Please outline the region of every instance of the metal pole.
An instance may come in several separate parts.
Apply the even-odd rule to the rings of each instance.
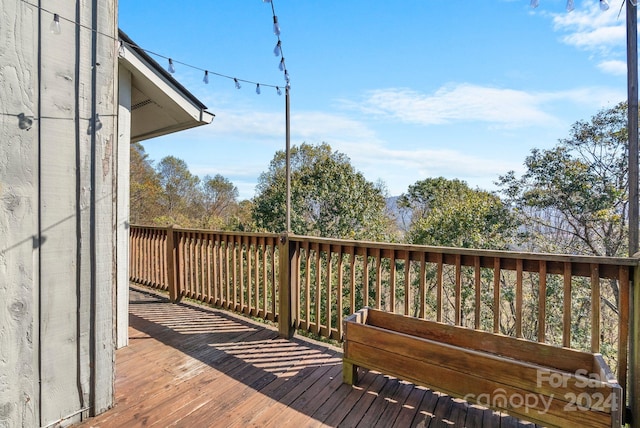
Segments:
[[[631,1],[627,0],[627,97],[628,108],[627,117],[628,121],[627,128],[629,136],[629,256],[637,255],[638,249],[638,17],[636,8]],[[637,272],[638,266],[636,266],[636,272],[633,277],[631,292],[631,304],[629,320],[630,324],[629,329],[629,389],[627,393],[631,407],[631,426],[640,427],[640,363],[640,358],[638,346],[640,341],[640,285],[637,281],[640,277]]]
[[[628,161],[629,189],[629,256],[633,255],[638,251],[639,231],[639,211],[638,188],[638,63],[637,40],[637,13],[636,8],[631,1],[626,1],[627,58],[627,65],[628,73],[627,77],[628,99],[628,143],[629,157]]]
[[[638,62],[637,39],[637,10],[632,1],[626,0],[627,61],[628,111],[628,137],[629,163],[628,167],[629,181],[629,256],[636,255],[638,248],[639,229],[638,172]],[[640,285],[637,281],[640,277],[637,271],[640,267],[636,266],[636,272],[633,277],[631,293],[629,352],[629,370],[628,391],[629,401],[631,408],[631,426],[640,428],[640,358],[638,346],[640,339]],[[624,410],[627,403],[623,403]]]
[[[291,181],[290,158],[290,104],[289,85],[287,84],[285,88],[285,112],[286,134],[286,227],[286,232],[291,233]]]

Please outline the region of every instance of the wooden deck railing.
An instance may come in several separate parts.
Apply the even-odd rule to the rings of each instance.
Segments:
[[[637,320],[631,320],[632,283],[639,281],[638,258],[616,258],[525,253],[407,245],[329,239],[288,235],[219,232],[214,231],[132,226],[130,248],[130,279],[134,282],[169,291],[171,300],[176,301],[183,296],[254,316],[278,322],[281,335],[288,337],[297,329],[338,340],[342,338],[342,321],[345,316],[367,306],[391,312],[572,348],[602,353],[616,372],[620,383],[626,391],[628,381],[633,396],[640,398],[637,376],[638,370],[637,341],[631,340],[637,333]]]

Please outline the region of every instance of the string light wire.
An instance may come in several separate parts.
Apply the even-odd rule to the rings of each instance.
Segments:
[[[274,33],[277,38],[277,42],[274,51],[274,55],[281,58],[278,66],[279,70],[283,72],[283,76],[285,80],[285,86],[287,89],[290,88],[290,79],[288,71],[286,65],[285,61],[285,57],[280,36],[281,33],[277,17],[273,0],[263,0],[263,2],[271,4],[271,8],[274,25]],[[275,88],[278,90],[278,94],[280,94],[279,88]],[[277,31],[275,30],[277,25]]]
[[[237,82],[241,82],[253,85],[260,85],[260,87],[267,87],[276,89],[276,93],[280,89],[278,85],[264,83],[236,77],[229,75],[213,71],[210,69],[199,67],[153,51],[144,48],[136,44],[125,41],[119,38],[103,32],[63,16],[36,4],[32,3],[28,0],[20,0],[25,4],[40,10],[51,15],[52,22],[59,23],[63,21],[84,29],[111,40],[117,45],[118,53],[123,56],[125,46],[142,51],[155,57],[160,58],[168,62],[170,61],[173,66],[178,65],[200,71],[207,77],[208,82],[208,75],[214,75],[218,77],[228,79]],[[273,4],[271,1],[272,7],[272,11],[275,17],[275,12],[273,9]]]

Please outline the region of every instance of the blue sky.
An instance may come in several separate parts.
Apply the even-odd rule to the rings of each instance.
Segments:
[[[572,124],[626,99],[625,13],[620,11],[622,0],[610,0],[611,8],[603,13],[595,0],[575,0],[575,10],[567,14],[564,0],[540,0],[540,6],[532,10],[528,0],[479,0],[456,2],[445,0],[405,0],[398,2],[368,0],[273,0],[280,25],[282,46],[291,80],[291,144],[326,142],[349,157],[353,165],[371,181],[383,180],[390,195],[399,195],[418,180],[440,176],[465,180],[471,186],[494,191],[494,180],[509,171],[523,172],[523,162],[533,148],[551,148],[568,135]],[[273,50],[278,38],[273,34],[271,5],[260,0],[155,1],[119,0],[119,25],[140,47],[203,69],[263,84],[285,86]],[[263,87],[260,96],[249,83],[236,90],[232,80],[211,75],[209,85],[202,83],[203,72],[177,64],[174,76],[217,116],[210,125],[142,142],[148,154],[156,162],[169,154],[183,159],[195,175],[222,174],[238,187],[241,199],[252,198],[259,174],[267,170],[274,153],[285,148],[285,96],[278,96],[273,88]],[[154,58],[163,65],[167,60]]]

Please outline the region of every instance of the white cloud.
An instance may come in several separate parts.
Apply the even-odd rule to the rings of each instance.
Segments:
[[[522,126],[546,123],[554,119],[539,108],[540,100],[538,96],[522,91],[464,84],[444,86],[430,95],[403,88],[393,88],[370,91],[362,101],[357,103],[345,103],[345,105],[376,116],[389,116],[402,122],[425,125],[443,124],[458,121],[479,121],[506,126]]]
[[[600,62],[597,67],[607,74],[624,76],[627,72],[627,64],[625,61],[615,60],[609,60]]]
[[[620,12],[614,3],[608,11],[604,12],[599,9],[597,1],[590,1],[570,13],[551,14],[555,30],[564,34],[561,38],[563,43],[595,54],[599,61],[598,68],[603,72],[614,75],[621,75],[619,58],[624,55],[626,43],[626,20],[624,7]]]
[[[568,102],[593,105],[599,107],[606,102],[617,102],[620,96],[624,96],[606,89],[594,88],[576,89],[568,91],[537,93],[511,89],[487,87],[465,83],[445,86],[430,94],[404,88],[392,88],[369,91],[361,101],[342,101],[342,107],[360,111],[378,118],[387,117],[402,122],[428,126],[458,122],[485,122],[499,127],[510,128],[558,124],[558,120],[549,112],[551,103]]]
[[[391,195],[398,195],[406,191],[409,185],[424,178],[441,176],[451,179],[456,178],[467,181],[470,186],[491,190],[494,182],[500,175],[512,170],[519,172],[522,168],[521,161],[514,161],[502,159],[495,152],[486,157],[476,156],[453,149],[395,149],[383,144],[362,142],[354,143],[341,142],[333,148],[349,155],[354,166],[359,170],[370,180],[382,179],[386,184]]]

